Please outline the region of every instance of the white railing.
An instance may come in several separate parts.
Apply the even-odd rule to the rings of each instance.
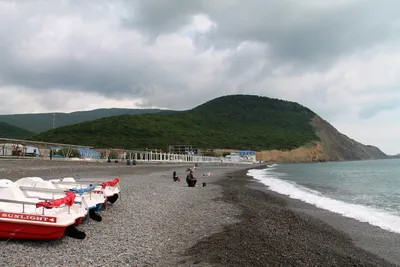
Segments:
[[[169,153],[147,152],[143,152],[137,151],[139,152],[128,152],[126,159],[133,160],[141,162],[174,162],[178,163],[182,162],[201,163],[207,163],[205,162],[213,163],[220,162],[224,159],[221,157],[199,156],[200,155],[175,154]]]

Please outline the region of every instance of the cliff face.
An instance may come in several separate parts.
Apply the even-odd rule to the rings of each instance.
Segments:
[[[316,129],[316,133],[320,138],[322,142],[322,146],[326,155],[328,160],[357,160],[376,159],[380,159],[387,158],[387,155],[378,148],[373,146],[367,145],[362,144],[344,135],[339,132],[331,125],[320,117],[317,116],[313,119],[312,123]]]
[[[355,160],[380,159],[389,157],[377,147],[362,144],[342,134],[326,121],[318,116],[314,116],[312,123],[321,141],[314,144],[289,151],[279,151],[277,150],[257,152],[257,159],[272,162],[315,162],[332,161]]]

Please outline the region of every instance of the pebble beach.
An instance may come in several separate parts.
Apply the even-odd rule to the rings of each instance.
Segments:
[[[36,176],[47,179],[68,177],[105,179],[120,178],[121,197],[116,203],[100,213],[103,219],[101,222],[89,221],[77,227],[88,235],[83,241],[66,237],[53,242],[0,241],[0,266],[396,266],[356,246],[349,236],[335,229],[322,221],[288,208],[284,199],[246,186],[250,178],[246,176],[246,169],[255,166],[200,165],[196,172],[199,184],[206,182],[206,187],[188,188],[185,182],[186,168],[192,166],[181,164],[139,164],[135,166],[127,166],[121,163],[100,163],[24,160],[0,160],[0,178],[15,180],[23,177]],[[181,182],[172,182],[173,170],[181,177]],[[212,173],[211,177],[201,175],[208,172]]]
[[[121,163],[116,164],[101,163],[67,162],[28,160],[13,161],[4,159],[0,164],[0,178],[15,180],[24,177],[38,176],[46,179],[63,177],[92,178],[103,180],[119,177],[121,181],[121,199],[100,214],[102,218],[101,222],[90,221],[77,227],[88,235],[84,240],[78,240],[67,237],[52,242],[0,241],[0,266],[177,266],[176,262],[180,261],[186,249],[194,245],[198,240],[221,231],[223,226],[237,221],[236,217],[240,212],[233,205],[211,200],[221,196],[221,187],[212,183],[212,179],[217,179],[220,175],[236,167],[219,166],[199,167],[198,175],[202,172],[212,172],[212,177],[199,177],[199,183],[207,181],[207,187],[188,188],[185,183],[186,169],[193,165],[147,165],[127,166]],[[181,178],[181,182],[172,182],[172,173],[174,169]]]

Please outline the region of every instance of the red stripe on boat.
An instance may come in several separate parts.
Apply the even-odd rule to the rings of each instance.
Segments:
[[[0,239],[37,240],[55,240],[61,238],[64,234],[66,226],[60,227],[56,225],[44,225],[24,224],[22,228],[20,223],[8,222],[0,221]]]
[[[119,178],[115,178],[114,180],[103,182],[101,185],[104,190],[106,187],[107,186],[114,186],[118,184],[119,180]]]

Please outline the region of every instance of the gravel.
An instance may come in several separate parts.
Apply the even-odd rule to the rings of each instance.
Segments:
[[[45,178],[56,178],[71,176],[79,178],[88,177],[94,177],[105,180],[118,176],[121,180],[122,195],[120,199],[106,210],[101,212],[103,220],[99,222],[91,221],[77,227],[88,235],[85,240],[78,240],[67,237],[52,242],[6,241],[0,241],[0,266],[176,266],[177,262],[182,261],[182,256],[186,249],[195,245],[198,240],[210,236],[223,230],[223,226],[237,222],[239,210],[231,204],[212,200],[222,197],[221,187],[213,183],[218,176],[232,169],[222,166],[210,166],[200,167],[197,174],[200,183],[206,181],[207,187],[187,188],[185,180],[187,165],[146,165],[128,166],[120,164],[73,162],[39,161],[22,160],[20,161],[0,161],[0,177],[13,180],[26,176],[37,176]],[[175,169],[181,178],[181,183],[172,181],[172,173]],[[213,172],[212,177],[201,177],[201,172]]]
[[[365,251],[356,246],[349,236],[335,229],[324,222],[308,215],[294,211],[288,207],[284,199],[276,195],[246,187],[251,178],[246,177],[246,171],[239,171],[230,175],[232,178],[223,179],[219,183],[223,188],[223,201],[234,205],[242,210],[239,222],[225,226],[223,231],[202,240],[185,252],[189,259],[184,264],[199,262],[221,266],[393,266],[392,264],[371,253]]]

